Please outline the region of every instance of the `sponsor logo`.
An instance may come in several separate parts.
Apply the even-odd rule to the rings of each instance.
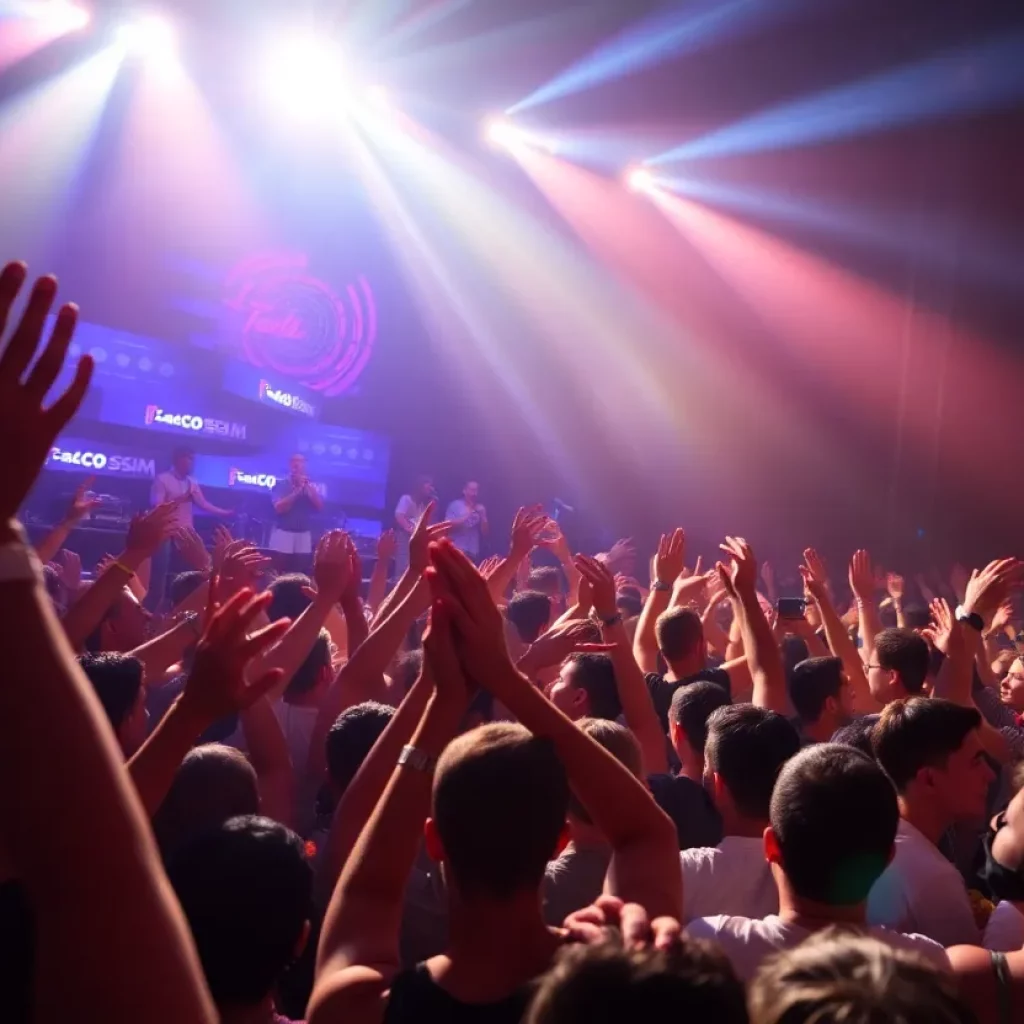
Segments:
[[[315,416],[315,409],[312,405],[296,395],[272,387],[269,382],[262,379],[259,383],[260,399],[308,416]]]
[[[236,439],[245,440],[247,433],[247,425],[190,414],[171,413],[155,405],[147,405],[145,412],[145,425],[157,424],[187,431],[198,432]]]
[[[248,473],[232,466],[229,470],[228,479],[228,486],[234,486],[240,484],[272,489],[277,485],[277,478],[271,474],[264,474]]]
[[[131,456],[113,455],[97,452],[64,449],[57,447],[52,447],[49,461],[64,466],[72,466],[104,473],[113,474],[121,473],[152,478],[156,476],[155,460]]]

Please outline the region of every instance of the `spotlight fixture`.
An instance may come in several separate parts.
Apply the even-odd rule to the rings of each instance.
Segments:
[[[624,178],[627,188],[631,191],[639,193],[649,193],[655,190],[656,186],[654,177],[650,170],[642,166],[635,166],[626,171]]]
[[[344,55],[334,41],[309,31],[300,31],[272,42],[261,77],[269,100],[284,114],[306,120],[319,119],[345,103],[349,84],[345,68]]]
[[[121,26],[117,35],[118,43],[128,52],[142,56],[164,56],[173,52],[176,41],[174,29],[167,20],[156,15],[149,14],[131,20]]]

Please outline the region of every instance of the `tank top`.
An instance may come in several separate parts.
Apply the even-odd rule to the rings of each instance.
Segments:
[[[425,964],[401,972],[392,980],[384,1024],[422,1024],[428,1020],[432,1024],[519,1024],[529,1004],[533,991],[533,985],[523,986],[511,995],[497,1002],[478,1004],[469,1004],[457,1000],[436,984]]]

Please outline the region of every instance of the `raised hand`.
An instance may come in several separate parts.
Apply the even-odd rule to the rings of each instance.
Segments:
[[[893,604],[898,604],[902,601],[905,588],[905,582],[902,576],[896,572],[891,572],[886,574],[885,581],[885,588],[892,599]]]
[[[588,944],[599,944],[607,941],[610,933],[616,930],[620,933],[623,946],[628,949],[642,950],[651,947],[660,950],[669,950],[681,941],[682,929],[679,921],[669,917],[658,917],[652,921],[644,908],[634,903],[625,903],[615,897],[602,895],[590,906],[576,911],[567,918],[563,925],[572,941]]]
[[[684,573],[686,532],[681,528],[676,528],[671,535],[662,535],[653,562],[652,568],[655,581],[667,585],[671,585]]]
[[[805,591],[813,601],[819,604],[826,600],[828,596],[826,586],[808,565],[804,564],[799,566],[799,571],[804,583]]]
[[[39,278],[34,284],[23,315],[7,342],[0,360],[0,434],[5,440],[0,471],[0,522],[5,522],[15,516],[42,468],[55,440],[78,409],[89,386],[94,364],[90,356],[81,357],[72,385],[46,410],[41,406],[44,398],[62,370],[77,322],[78,308],[71,304],[62,306],[44,349],[29,371],[30,366],[39,348],[46,319],[56,298],[57,281],[50,276]],[[21,263],[9,263],[0,274],[0,337],[4,334],[12,306],[26,279],[26,266]]]
[[[212,560],[202,540],[196,530],[191,527],[183,527],[174,532],[174,542],[176,547],[188,564],[194,569],[205,573],[211,568]]]
[[[530,646],[528,654],[531,669],[537,671],[561,665],[563,661],[573,653],[608,653],[614,649],[615,644],[597,643],[593,641],[596,626],[590,620],[574,620],[554,627],[540,637]]]
[[[352,555],[354,548],[347,534],[341,530],[331,530],[323,535],[317,545],[314,558],[313,577],[316,588],[312,596],[333,605],[340,601],[350,584],[352,577]]]
[[[483,578],[489,580],[493,574],[503,563],[503,559],[499,556],[490,556],[481,561],[478,570]]]
[[[603,621],[613,618],[617,611],[615,579],[607,565],[585,555],[577,555],[574,561],[575,568],[590,585],[594,610]]]
[[[964,643],[962,632],[957,626],[953,613],[948,603],[943,599],[935,599],[930,603],[931,625],[921,631],[922,635],[931,642],[933,647],[948,656],[952,649],[954,653],[962,647]]]
[[[61,581],[71,595],[75,594],[81,588],[82,565],[81,558],[77,553],[65,548],[59,552],[56,564]]]
[[[854,553],[851,559],[849,569],[849,581],[850,587],[857,601],[861,603],[867,603],[874,600],[875,588],[875,575],[870,556],[866,550],[860,549]]]
[[[1010,601],[1004,601],[995,610],[987,620],[987,627],[985,631],[988,635],[1003,631],[1010,623],[1013,617],[1013,603]]]
[[[273,669],[252,680],[246,679],[246,670],[250,662],[282,637],[291,624],[289,619],[281,619],[251,635],[247,635],[250,626],[272,600],[269,591],[257,596],[248,588],[241,589],[220,606],[213,587],[207,612],[207,624],[197,649],[194,664],[181,697],[181,709],[199,722],[210,723],[246,710],[281,682],[282,670]]]
[[[1024,563],[1014,558],[1006,558],[991,562],[982,570],[974,570],[965,585],[962,602],[967,613],[976,612],[984,617],[994,613],[998,606],[1004,602],[1011,586],[1020,582]]]
[[[151,557],[161,545],[173,532],[176,513],[176,506],[174,502],[166,502],[148,511],[135,515],[129,527],[126,542],[126,551],[135,554],[143,559]]]
[[[475,688],[467,678],[459,657],[452,624],[452,611],[442,600],[433,600],[427,627],[423,635],[424,667],[430,678],[439,697],[462,709],[468,705]]]
[[[232,537],[230,530],[224,525],[216,525],[214,532],[214,538],[213,549],[211,554],[213,571],[220,572],[222,567],[226,551],[231,544],[235,543]]]
[[[437,506],[437,500],[432,500],[428,504],[417,522],[410,537],[409,566],[410,572],[417,576],[422,575],[426,569],[429,562],[428,551],[430,543],[443,537],[451,530],[453,524],[447,521],[430,526],[430,521]]]
[[[90,511],[102,502],[98,497],[88,497],[88,493],[94,481],[95,476],[89,476],[77,489],[64,517],[64,522],[70,526],[78,525]]]
[[[616,541],[605,555],[603,561],[613,572],[621,569],[627,572],[627,566],[630,570],[635,560],[636,550],[632,538],[623,538]]]
[[[377,548],[377,560],[388,565],[395,556],[397,548],[397,539],[394,530],[389,529],[382,532],[378,539]]]
[[[518,510],[514,519],[511,536],[510,559],[518,562],[526,558],[534,548],[542,542],[543,535],[552,522],[543,512],[541,506],[523,507]]]
[[[767,593],[771,596],[777,594],[776,585],[776,578],[773,567],[770,562],[766,561],[761,565],[761,578]]]
[[[731,559],[731,565],[727,567],[718,562],[718,573],[730,596],[753,598],[756,597],[758,566],[751,547],[743,538],[729,537],[719,548]]]
[[[566,537],[557,523],[553,520],[547,519],[543,528],[538,535],[537,546],[547,548],[563,563],[571,561],[572,557]]]
[[[253,587],[260,574],[271,562],[270,558],[261,554],[253,545],[246,541],[240,540],[229,543],[225,548],[220,569],[216,574],[216,580],[219,588],[225,595],[247,587]]]

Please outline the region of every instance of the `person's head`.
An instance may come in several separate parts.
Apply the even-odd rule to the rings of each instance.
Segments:
[[[550,597],[540,591],[526,590],[515,594],[509,602],[506,613],[508,620],[513,626],[521,641],[526,644],[532,644],[549,626],[552,615],[552,603]]]
[[[1024,661],[1017,657],[1011,663],[1007,672],[1003,677],[1000,684],[1000,695],[1002,702],[1011,708],[1019,714],[1024,713]]]
[[[905,624],[905,628],[917,631],[928,628],[931,623],[931,615],[929,609],[923,605],[912,604],[905,607],[903,615]]]
[[[892,702],[884,709],[872,732],[873,754],[902,797],[927,810],[931,816],[946,823],[945,828],[958,821],[976,821],[984,817],[989,786],[996,777],[985,756],[979,733],[982,718],[977,710],[937,698],[914,698]]]
[[[319,634],[308,654],[289,682],[284,695],[285,703],[316,703],[331,682],[333,675],[331,652],[331,638],[326,629],[321,629]]]
[[[178,605],[202,586],[206,579],[205,573],[197,571],[186,571],[176,575],[172,580],[169,587],[169,598],[172,609]]]
[[[422,474],[416,478],[411,496],[420,503],[424,504],[428,502],[433,498],[435,491],[433,477],[428,474]]]
[[[802,661],[794,667],[789,677],[788,688],[790,700],[802,723],[809,725],[822,724],[831,733],[850,722],[853,716],[853,690],[843,668],[842,661],[835,657],[815,657]]]
[[[669,736],[685,775],[693,779],[699,779],[704,774],[704,755],[708,730],[708,720],[715,711],[730,704],[730,697],[723,688],[709,680],[700,680],[678,688],[673,695],[669,713]]]
[[[52,565],[43,565],[43,577],[45,589],[53,605],[58,617],[63,617],[67,606],[67,592],[59,575]]]
[[[429,855],[441,862],[451,898],[463,903],[507,903],[525,895],[536,898],[548,861],[558,853],[565,840],[569,793],[567,774],[551,742],[533,735],[520,724],[491,724],[460,735],[447,746],[438,761],[433,784],[432,813],[424,828]]]
[[[627,618],[641,615],[644,603],[641,593],[636,587],[624,586],[618,590],[616,598],[616,607],[618,612]]]
[[[744,823],[766,823],[775,780],[781,769],[800,749],[800,739],[793,725],[783,715],[749,704],[738,704],[720,708],[712,713],[708,719],[704,774],[705,784],[723,818],[727,831]]]
[[[873,697],[880,703],[884,704],[897,699],[921,694],[929,672],[930,654],[927,641],[909,629],[884,629],[875,638],[876,651],[875,662],[868,666],[868,682]]]
[[[419,649],[399,653],[393,661],[390,673],[391,679],[399,688],[402,693],[408,693],[418,677],[423,667],[423,650]]]
[[[286,617],[295,620],[308,607],[312,600],[303,592],[313,584],[309,576],[299,573],[287,573],[279,576],[271,582],[267,589],[272,595],[267,611],[268,618],[273,622]]]
[[[656,624],[656,636],[659,649],[666,663],[671,667],[679,665],[686,666],[686,675],[692,666],[703,667],[706,657],[706,647],[701,619],[694,610],[684,607],[676,607],[668,610],[658,617]]]
[[[301,454],[293,454],[289,460],[289,469],[290,475],[293,479],[298,480],[307,477],[307,464],[305,456]]]
[[[213,1000],[220,1007],[242,1008],[258,1006],[272,993],[285,969],[298,958],[309,936],[312,907],[313,871],[306,858],[303,840],[284,826],[262,816],[235,817],[193,838],[173,854],[168,864],[168,876],[187,919]]]
[[[974,1024],[976,1017],[959,996],[953,979],[919,954],[898,949],[875,938],[832,927],[816,933],[795,948],[783,952],[766,961],[749,988],[749,1006],[752,1024],[957,1024]]]
[[[120,652],[125,653],[136,649],[146,641],[150,614],[141,604],[129,588],[124,587],[118,593],[115,599],[105,613],[100,623],[85,641],[85,648],[91,652]]]
[[[195,747],[187,754],[178,769],[170,790],[153,819],[154,834],[165,859],[192,837],[219,826],[234,817],[260,814],[260,797],[256,773],[245,755],[235,748],[216,742]]]
[[[872,717],[858,718],[836,730],[829,742],[855,748],[873,759],[874,755],[871,738],[875,722]]]
[[[478,481],[471,480],[466,482],[463,488],[463,498],[469,505],[475,505],[479,499],[480,487]]]
[[[802,750],[785,765],[776,783],[770,806],[770,827],[765,834],[766,859],[772,864],[777,883],[797,899],[826,907],[844,908],[860,906],[892,857],[899,818],[895,789],[878,764],[855,748],[836,744],[818,744]]]
[[[178,447],[173,450],[171,463],[173,471],[179,476],[184,477],[192,473],[194,466],[195,456],[193,450],[187,447]]]
[[[626,1021],[714,1021],[718,1024],[745,1024],[748,1020],[744,987],[724,953],[712,943],[686,938],[666,949],[626,949],[616,934],[598,945],[565,945],[540,984],[525,1018],[525,1024],[621,1024]]]
[[[574,720],[586,717],[616,720],[622,712],[617,690],[615,672],[610,655],[601,653],[577,653],[569,656],[562,665],[558,676],[548,688],[548,697],[565,715]]]
[[[577,721],[577,727],[606,749],[638,779],[643,779],[642,753],[638,742],[633,734],[628,728],[613,721],[597,718],[585,718]],[[594,831],[592,818],[576,797],[571,794],[569,805],[569,820],[575,831]]]
[[[372,701],[367,701],[348,708],[338,716],[328,733],[325,747],[328,777],[336,799],[340,799],[382,733],[395,714],[393,707]]]
[[[138,658],[122,653],[81,654],[78,661],[99,699],[125,756],[129,757],[136,752],[145,740],[148,727],[148,715],[145,702],[144,665]]]
[[[528,590],[536,591],[548,596],[556,607],[561,607],[564,598],[563,575],[559,568],[552,566],[542,566],[533,569],[529,574],[526,585]]]

